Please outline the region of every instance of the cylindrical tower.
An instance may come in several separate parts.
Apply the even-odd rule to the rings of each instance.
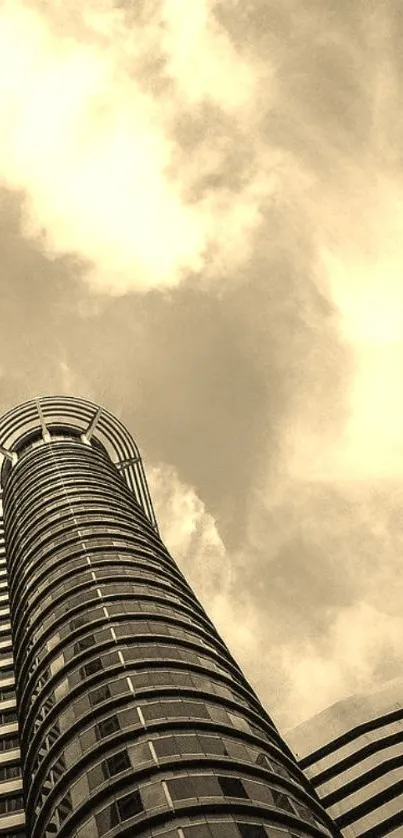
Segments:
[[[92,838],[134,836],[176,838],[293,838],[338,835],[276,729],[160,539],[138,451],[126,430],[113,416],[88,402],[65,397],[45,398],[21,406],[0,419],[0,439],[5,457],[2,473],[4,521],[27,837]]]

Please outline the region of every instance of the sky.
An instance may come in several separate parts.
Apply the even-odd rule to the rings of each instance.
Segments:
[[[340,699],[403,675],[402,614],[403,399],[401,377],[403,366],[403,107],[403,13],[399,0],[282,0],[86,0],[2,0],[0,14],[0,412],[39,394],[67,393],[99,401],[126,423],[142,451],[162,536],[265,705],[283,732]]]

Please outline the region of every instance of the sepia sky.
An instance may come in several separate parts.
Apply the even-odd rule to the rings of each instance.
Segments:
[[[65,392],[99,401],[124,420],[142,449],[163,537],[281,730],[293,726],[335,701],[402,675],[403,429],[403,12],[400,0],[191,0],[2,0],[0,14],[0,411],[41,393]]]

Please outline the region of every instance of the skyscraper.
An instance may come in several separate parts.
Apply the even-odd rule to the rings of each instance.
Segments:
[[[300,765],[318,792],[320,799],[340,828],[344,838],[399,838],[403,833],[403,680],[399,678],[369,692],[343,699],[291,731],[287,737],[300,761]]]
[[[338,834],[272,722],[161,541],[139,453],[127,430],[107,411],[85,401],[69,397],[47,397],[25,403],[0,418],[0,440],[3,463],[1,476],[5,547],[1,547],[0,654],[0,835],[34,838],[106,838],[130,836],[177,838],[311,838]]]

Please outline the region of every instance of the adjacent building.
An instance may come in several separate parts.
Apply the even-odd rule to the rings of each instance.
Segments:
[[[398,679],[375,691],[351,697],[337,703],[287,734],[287,740],[293,748],[300,765],[316,789],[322,802],[346,838],[381,838],[385,836],[402,837],[403,829],[403,679]]]
[[[0,418],[1,476],[3,514],[0,569],[0,836],[11,838],[117,838],[317,838],[339,835],[271,720],[160,539],[139,452],[127,430],[111,413],[86,401],[67,397],[50,397],[25,403]]]

